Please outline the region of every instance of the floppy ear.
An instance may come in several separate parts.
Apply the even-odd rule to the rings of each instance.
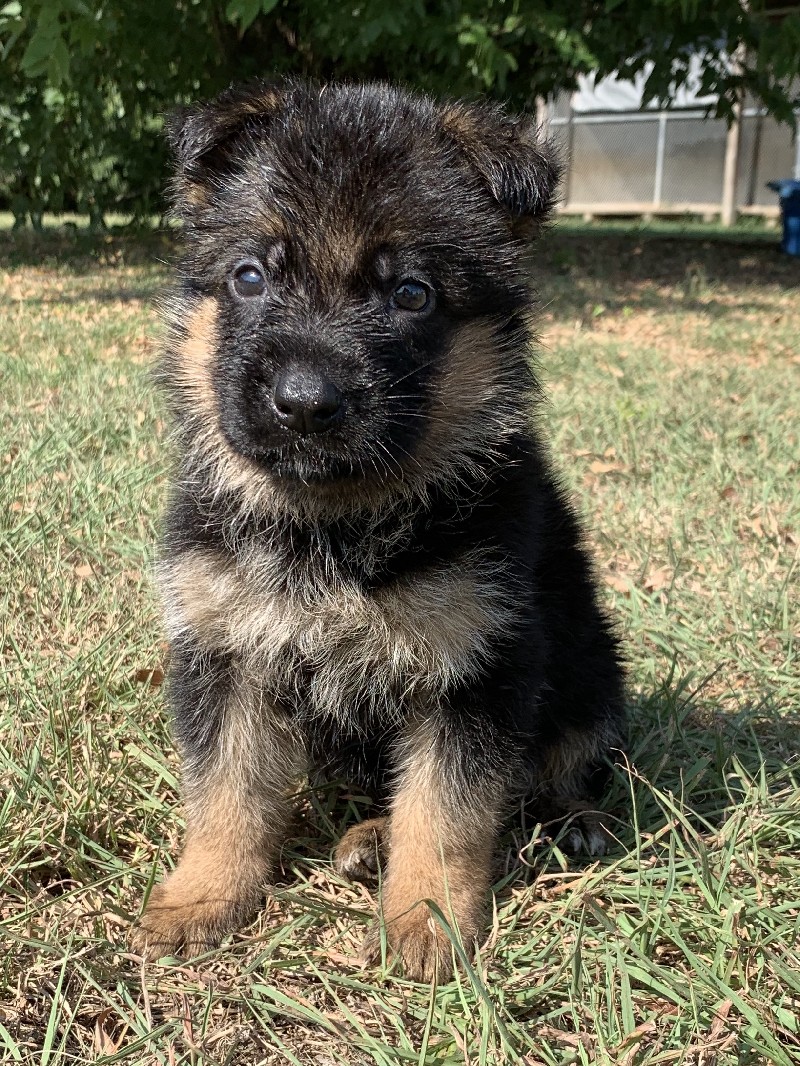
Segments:
[[[267,122],[279,109],[284,102],[286,93],[283,87],[260,82],[227,90],[208,103],[176,108],[166,116],[164,131],[174,159],[173,195],[179,212],[183,206],[198,207],[206,202],[209,188],[215,178],[223,174],[235,158],[236,140],[250,130],[263,133]]]
[[[555,201],[562,168],[555,145],[543,135],[534,120],[527,116],[509,116],[499,107],[488,104],[470,104],[452,103],[443,109],[443,121],[446,134],[453,140],[487,187],[492,196],[508,213],[514,232],[526,237],[534,227],[530,224],[543,221],[551,211]]]

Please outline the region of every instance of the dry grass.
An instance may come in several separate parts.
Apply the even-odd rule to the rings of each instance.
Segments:
[[[800,1059],[800,850],[800,788],[798,784],[797,557],[800,538],[798,266],[777,252],[775,238],[740,232],[735,239],[564,226],[549,236],[533,265],[544,304],[542,362],[551,400],[544,413],[559,461],[593,526],[599,565],[627,634],[632,674],[633,770],[617,780],[611,802],[634,813],[619,826],[620,850],[603,862],[567,860],[556,845],[532,846],[523,829],[508,833],[498,869],[493,920],[475,964],[438,991],[357,967],[357,947],[375,902],[365,890],[337,880],[330,863],[333,841],[365,802],[324,792],[308,795],[300,837],[286,853],[278,891],[256,922],[224,948],[190,964],[143,965],[126,947],[126,931],[145,891],[181,839],[176,769],[160,688],[160,633],[149,569],[163,491],[163,428],[147,374],[157,333],[150,301],[163,281],[161,241],[52,235],[32,243],[1,236],[0,577],[3,687],[0,711],[0,920],[0,1062],[417,1064],[496,1063],[794,1063]]]

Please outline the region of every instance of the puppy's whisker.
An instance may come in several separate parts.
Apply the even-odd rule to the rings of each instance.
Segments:
[[[387,394],[391,396],[391,390],[395,387],[415,374],[423,371],[435,363],[438,359],[434,357],[419,365],[414,367],[406,373],[389,383],[386,387]]]

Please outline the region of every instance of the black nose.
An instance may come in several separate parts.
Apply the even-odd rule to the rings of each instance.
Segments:
[[[318,371],[308,368],[290,367],[278,372],[273,384],[272,401],[277,420],[285,427],[301,434],[321,433],[329,429],[336,423],[343,412],[342,397],[337,387]]]

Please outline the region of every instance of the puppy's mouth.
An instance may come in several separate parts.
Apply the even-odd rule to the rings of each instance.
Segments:
[[[412,463],[421,424],[419,405],[395,410],[380,396],[362,387],[345,389],[326,376],[301,366],[279,371],[269,382],[253,388],[251,382],[238,382],[220,397],[218,426],[229,447],[264,470],[273,479],[322,489],[340,484],[392,484],[406,479]]]
[[[295,482],[317,487],[333,487],[347,483],[352,486],[381,484],[385,486],[406,480],[408,472],[402,459],[410,454],[405,448],[399,454],[388,441],[374,442],[355,449],[345,441],[328,439],[323,447],[322,442],[303,440],[288,442],[283,446],[256,447],[246,453],[248,458],[259,464],[272,478],[285,482]]]
[[[320,486],[338,482],[364,481],[367,476],[367,470],[363,463],[358,464],[347,458],[329,454],[319,455],[302,454],[297,451],[271,450],[259,458],[260,463],[268,469],[272,477],[282,481],[301,483],[305,485]]]

